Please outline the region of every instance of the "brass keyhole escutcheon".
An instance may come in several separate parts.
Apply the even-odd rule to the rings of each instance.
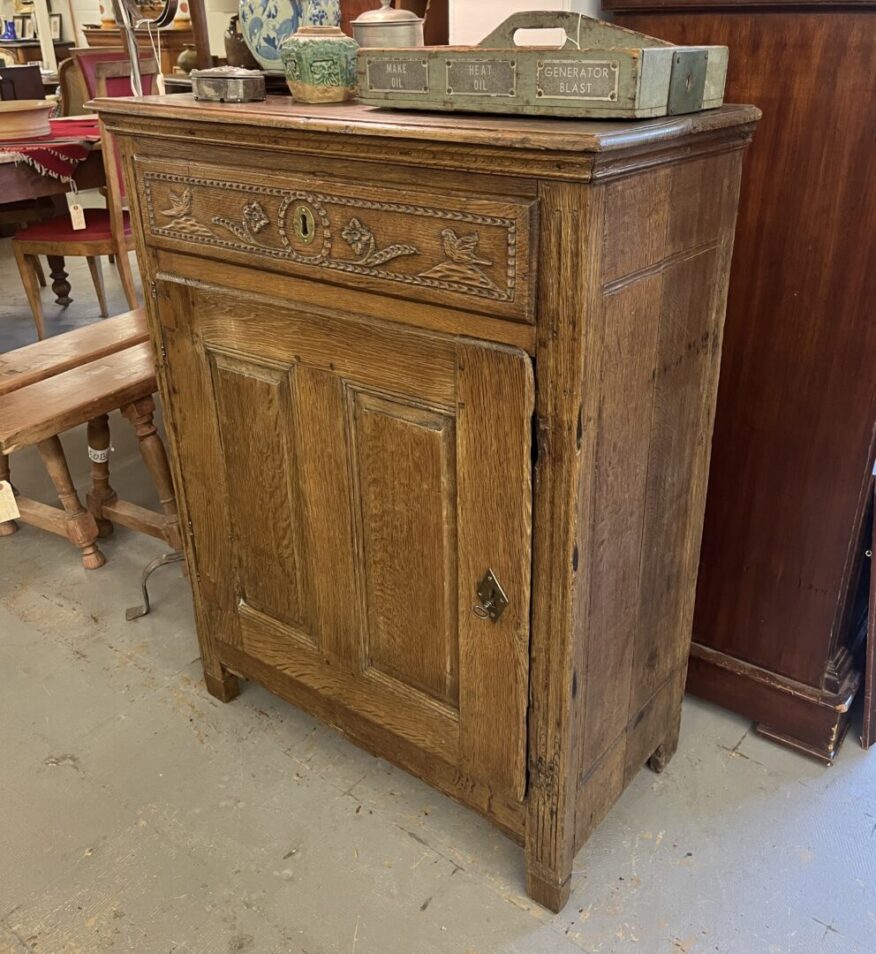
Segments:
[[[294,232],[297,239],[305,245],[310,245],[315,241],[317,233],[316,221],[313,211],[306,205],[301,204],[296,206],[293,211]]]
[[[477,585],[477,594],[478,602],[472,607],[472,611],[477,618],[484,620],[489,620],[494,623],[498,621],[509,602],[508,598],[501,584],[492,569],[488,569]]]

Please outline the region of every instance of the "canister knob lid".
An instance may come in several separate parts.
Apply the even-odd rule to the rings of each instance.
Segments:
[[[391,6],[392,0],[381,0],[381,8],[362,13],[353,23],[358,25],[365,24],[403,24],[417,22],[421,19],[411,10],[395,9]]]

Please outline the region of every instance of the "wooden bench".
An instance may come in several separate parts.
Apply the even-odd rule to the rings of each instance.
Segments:
[[[69,538],[80,550],[85,568],[96,569],[106,561],[95,541],[112,533],[114,523],[157,537],[179,551],[181,544],[176,502],[164,445],[153,424],[155,383],[154,357],[142,310],[136,310],[0,355],[0,480],[10,480],[9,454],[35,444],[57,492],[62,510],[18,494],[16,499],[21,521]],[[119,408],[135,429],[142,455],[157,490],[163,512],[159,513],[118,498],[109,481],[109,412]],[[73,484],[58,434],[86,422],[92,484],[84,508]],[[0,536],[10,535],[19,528],[12,520],[0,523]]]

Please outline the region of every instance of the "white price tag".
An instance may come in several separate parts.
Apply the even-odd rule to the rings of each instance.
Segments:
[[[0,522],[6,522],[18,518],[20,514],[10,482],[4,480],[0,482]]]
[[[86,223],[83,208],[79,202],[78,197],[78,192],[74,190],[66,193],[66,198],[73,230],[82,230],[86,228]]]

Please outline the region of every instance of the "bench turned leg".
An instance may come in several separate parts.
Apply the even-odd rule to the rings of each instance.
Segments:
[[[87,508],[95,519],[100,537],[104,538],[113,534],[113,524],[103,516],[103,508],[117,500],[117,496],[109,481],[109,467],[108,458],[110,442],[108,415],[101,415],[87,422],[87,433],[88,453],[91,464],[91,489],[87,496]]]
[[[7,455],[0,453],[0,481],[10,481],[10,473],[9,460]],[[13,519],[8,521],[0,522],[0,536],[8,536],[14,534],[19,528],[17,523]]]
[[[80,549],[83,565],[86,569],[95,569],[104,565],[105,558],[95,543],[98,536],[98,529],[94,517],[83,507],[73,484],[59,438],[55,435],[38,443],[38,450],[49,475],[58,494],[59,500],[67,516],[66,523],[67,535],[71,542]]]
[[[153,480],[164,513],[169,517],[178,518],[178,513],[176,499],[169,465],[164,445],[154,424],[153,417],[155,410],[154,399],[150,396],[132,403],[121,410],[123,415],[130,421],[138,438],[141,454]]]

